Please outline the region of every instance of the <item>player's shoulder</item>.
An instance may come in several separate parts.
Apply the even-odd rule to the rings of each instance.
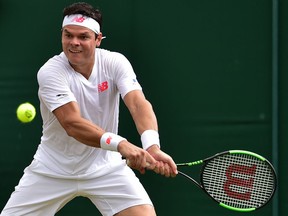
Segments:
[[[108,62],[106,61],[111,62],[120,61],[120,62],[124,60],[127,60],[126,56],[123,54],[119,52],[115,51],[113,51],[101,48],[97,48],[96,53],[96,58],[101,59],[103,61]]]
[[[67,58],[63,52],[58,55],[56,55],[51,58],[45,63],[44,64],[40,69],[40,70],[52,68],[67,68],[69,65],[68,59]]]
[[[44,79],[48,77],[52,77],[54,76],[56,77],[65,76],[66,73],[67,75],[70,67],[68,60],[64,53],[63,52],[58,55],[56,55],[49,59],[38,71],[37,76],[39,80],[40,78]]]

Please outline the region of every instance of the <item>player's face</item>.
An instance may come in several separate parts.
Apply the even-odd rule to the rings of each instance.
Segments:
[[[94,64],[95,48],[95,47],[100,45],[101,39],[101,34],[99,38],[95,39],[95,33],[91,30],[87,28],[80,26],[72,25],[68,25],[63,28],[62,33],[62,46],[63,50],[67,57],[70,63],[74,68],[74,69],[80,67],[84,66],[88,66],[92,64]]]

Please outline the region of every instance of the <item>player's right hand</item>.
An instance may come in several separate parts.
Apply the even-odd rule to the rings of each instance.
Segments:
[[[118,151],[122,156],[122,157],[126,159],[127,165],[133,169],[139,170],[138,171],[142,174],[144,174],[146,169],[150,170],[154,170],[157,165],[157,162],[148,152],[125,140],[124,140],[119,143],[118,147]]]

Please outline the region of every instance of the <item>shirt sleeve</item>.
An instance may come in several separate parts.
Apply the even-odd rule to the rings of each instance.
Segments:
[[[136,75],[132,67],[132,66],[128,60],[125,56],[119,53],[116,53],[116,55],[114,59],[114,63],[116,74],[115,81],[122,98],[124,98],[127,93],[134,90],[142,90],[142,86],[138,83]]]
[[[69,76],[65,73],[63,69],[55,67],[42,67],[39,71],[37,75],[38,82],[39,86],[39,90],[38,93],[39,97],[51,112],[57,108],[72,101],[76,101],[76,99],[74,95],[71,91],[69,87]]]

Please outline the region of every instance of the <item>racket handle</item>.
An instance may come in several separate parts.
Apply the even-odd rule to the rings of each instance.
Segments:
[[[127,160],[125,157],[122,157],[123,160],[126,160],[126,163],[129,167],[131,164],[130,162],[128,158]],[[149,167],[151,164],[148,162],[146,162],[146,167]]]

